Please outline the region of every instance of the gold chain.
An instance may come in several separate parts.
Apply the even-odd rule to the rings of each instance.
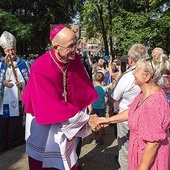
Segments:
[[[65,70],[63,70],[55,60],[52,55],[51,52],[49,52],[51,57],[54,62],[58,67],[61,71],[63,75],[63,84],[64,90],[62,95],[64,98],[65,102],[67,102],[67,92],[66,87],[67,83],[66,78],[69,65],[69,61]]]

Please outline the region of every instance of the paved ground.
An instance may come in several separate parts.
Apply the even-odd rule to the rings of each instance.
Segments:
[[[119,166],[117,162],[116,161],[115,156],[116,156],[118,152],[117,147],[117,139],[115,139],[114,132],[114,128],[110,126],[107,126],[105,129],[105,135],[103,135],[103,141],[104,141],[103,145],[98,145],[90,144],[89,140],[90,141],[92,137],[89,129],[89,136],[86,137],[83,141],[82,149],[79,162],[82,168],[82,170],[118,170],[119,168]]]
[[[109,126],[108,125],[105,129],[105,135],[103,135],[104,144],[102,145],[98,145],[90,144],[91,136],[91,131],[89,127],[89,131],[88,129],[89,135],[85,138],[83,139],[82,148],[79,162],[82,170],[118,170],[119,166],[115,159],[115,157],[117,154],[117,140],[115,139],[113,127]],[[26,157],[25,150],[25,144],[21,146],[14,149],[1,154],[0,155],[0,170],[28,170],[27,155]]]

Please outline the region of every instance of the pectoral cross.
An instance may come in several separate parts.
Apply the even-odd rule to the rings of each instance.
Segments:
[[[66,84],[66,71],[68,70],[64,71],[63,72],[63,85],[64,91],[62,95],[64,98],[65,102],[67,102],[67,97]]]
[[[65,102],[67,102],[67,91],[66,87],[67,83],[66,77],[68,68],[69,66],[69,61],[67,64],[65,71],[61,68],[59,64],[55,61],[51,53],[52,52],[49,52],[51,57],[55,64],[56,64],[63,74],[63,92],[62,96],[64,97]]]

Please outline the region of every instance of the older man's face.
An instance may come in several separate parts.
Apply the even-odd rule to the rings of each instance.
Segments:
[[[67,43],[69,45],[63,46],[64,45],[59,45],[60,53],[59,52],[60,56],[62,56],[70,60],[73,60],[75,57],[76,49],[77,47],[76,40],[72,39],[74,40],[72,40]]]
[[[56,45],[54,46],[57,53],[58,57],[60,57],[60,59],[67,60],[74,60],[76,51],[77,49],[77,40],[75,35],[70,29],[66,28],[64,28],[58,35],[56,39],[56,43],[55,43]]]
[[[7,56],[9,53],[11,57],[14,61],[16,58],[16,48],[12,46],[8,46],[10,47],[6,47],[4,50],[4,52]]]

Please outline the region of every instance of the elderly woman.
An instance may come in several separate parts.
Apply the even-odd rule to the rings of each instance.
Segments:
[[[170,70],[170,64],[168,60],[165,60],[163,56],[161,56],[155,61],[151,58],[143,59],[138,61],[136,69],[133,73],[135,78],[135,84],[139,85],[141,89],[141,93],[134,99],[133,103],[129,106],[129,110],[127,110],[115,116],[107,118],[100,118],[99,124],[105,124],[116,123],[128,120],[128,124],[130,129],[130,139],[128,153],[128,170],[170,170],[170,151],[169,132],[168,134],[170,123],[170,107],[167,101],[166,96],[164,92],[157,84],[158,80],[159,80],[164,69]]]

